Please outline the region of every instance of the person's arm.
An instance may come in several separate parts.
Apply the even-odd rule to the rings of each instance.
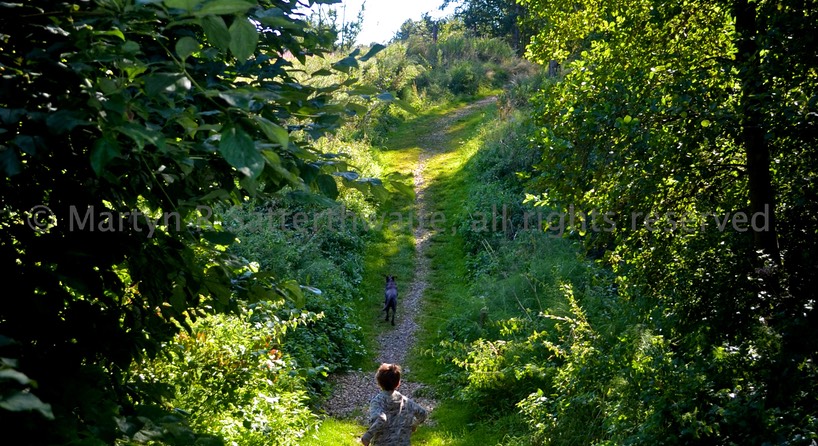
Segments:
[[[412,427],[413,433],[417,426],[425,421],[428,415],[427,411],[421,406],[413,401],[409,400],[410,406],[414,417],[414,421]]]
[[[361,438],[361,442],[366,446],[368,446],[373,436],[381,430],[387,424],[387,419],[381,399],[376,397],[370,402],[369,419],[370,426]]]

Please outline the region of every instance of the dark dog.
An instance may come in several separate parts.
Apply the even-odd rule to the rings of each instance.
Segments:
[[[394,319],[396,311],[397,305],[397,288],[394,276],[386,276],[385,299],[384,303],[384,307],[382,311],[386,311],[386,316],[385,320],[389,322],[389,311],[391,307],[392,312],[391,323],[394,327],[395,324]]]

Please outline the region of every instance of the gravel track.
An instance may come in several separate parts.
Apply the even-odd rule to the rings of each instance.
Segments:
[[[425,225],[419,225],[414,229],[415,249],[415,272],[413,281],[406,287],[402,287],[398,280],[398,309],[396,317],[396,326],[383,330],[379,335],[377,341],[379,348],[376,358],[377,363],[396,363],[402,365],[404,374],[400,389],[401,393],[413,399],[432,413],[437,404],[436,400],[428,396],[428,392],[419,391],[425,386],[411,381],[411,370],[405,367],[406,357],[414,344],[415,334],[418,328],[416,317],[421,311],[423,295],[428,285],[430,262],[426,253],[433,231]],[[374,378],[374,370],[362,372],[360,371],[337,375],[330,378],[333,388],[332,394],[324,404],[323,409],[328,415],[338,418],[355,418],[364,424],[369,401],[379,390]],[[496,97],[489,97],[463,107],[441,118],[432,125],[433,131],[420,137],[418,142],[421,149],[417,166],[413,172],[416,214],[422,219],[427,215],[428,209],[426,193],[428,185],[425,175],[426,164],[431,157],[441,153],[452,123],[475,109],[496,101]],[[434,424],[433,415],[426,423]]]

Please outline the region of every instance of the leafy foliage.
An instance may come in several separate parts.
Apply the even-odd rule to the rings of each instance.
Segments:
[[[312,149],[311,141],[337,128],[348,110],[331,95],[355,81],[315,88],[297,81],[291,73],[292,61],[322,54],[332,46],[333,35],[311,28],[297,10],[299,4],[284,1],[186,0],[147,1],[103,0],[77,3],[42,1],[2,4],[0,58],[4,74],[0,84],[0,157],[3,170],[0,265],[18,279],[13,297],[0,305],[0,332],[18,342],[11,368],[37,383],[36,395],[54,411],[54,423],[35,412],[3,412],[3,430],[24,436],[30,444],[109,444],[126,433],[121,420],[134,420],[141,403],[153,398],[126,385],[132,361],[152,357],[184,327],[207,312],[236,311],[240,301],[299,299],[300,289],[269,275],[252,273],[247,264],[223,249],[234,237],[221,231],[213,211],[216,203],[241,203],[246,196],[271,193],[286,187],[299,192],[322,191],[337,168],[332,157]],[[9,408],[15,397],[3,391],[3,407]],[[164,415],[152,411],[151,419],[159,421]],[[49,218],[37,219],[46,210]]]
[[[306,376],[313,392],[319,393],[328,390],[325,379],[329,373],[345,370],[363,355],[363,341],[351,304],[359,298],[358,287],[362,282],[363,256],[366,231],[362,224],[353,224],[358,217],[341,206],[325,206],[319,203],[310,205],[290,199],[280,199],[257,204],[231,208],[225,212],[225,224],[242,242],[230,248],[235,254],[258,263],[258,268],[277,277],[289,277],[306,288],[301,301],[292,306],[291,311],[301,310],[320,315],[303,329],[289,331],[282,339],[281,349],[293,358],[300,372]]]
[[[457,7],[454,16],[458,19],[462,20],[465,27],[476,36],[494,38],[500,38],[504,39],[521,54],[527,46],[530,33],[525,27],[523,18],[528,15],[523,3],[510,0],[445,0],[440,8],[444,8],[450,4],[457,3]]]
[[[249,306],[236,316],[215,315],[203,318],[192,324],[190,333],[180,333],[168,347],[163,355],[151,361],[147,361],[135,370],[139,378],[135,385],[142,387],[169,385],[171,390],[160,402],[186,415],[192,429],[198,432],[206,432],[230,442],[241,444],[260,444],[293,445],[315,424],[315,416],[308,407],[303,375],[298,363],[282,350],[283,339],[288,331],[320,318],[313,313],[284,310],[284,300],[277,302],[260,302]]]
[[[514,51],[506,42],[499,38],[471,37],[460,31],[444,32],[436,42],[415,35],[406,40],[406,54],[425,68],[415,79],[414,84],[418,92],[431,98],[448,98],[454,96],[469,96],[477,94],[481,89],[503,88],[509,81],[528,77],[536,71],[534,66],[517,58]]]
[[[815,250],[814,214],[805,179],[815,176],[812,160],[790,158],[814,148],[813,85],[805,82],[816,66],[813,54],[801,53],[803,60],[781,66],[772,62],[800,49],[781,50],[780,38],[809,26],[795,6],[776,9],[762,2],[755,11],[760,58],[740,56],[747,30],[734,20],[739,11],[718,3],[675,7],[654,2],[621,4],[526,2],[543,28],[529,48],[530,56],[543,64],[554,57],[565,61],[565,77],[545,80],[534,100],[535,132],[535,163],[513,137],[478,154],[473,161],[474,193],[470,196],[469,213],[475,215],[495,201],[508,205],[509,230],[489,232],[461,224],[471,256],[473,304],[445,330],[450,337],[434,355],[449,365],[446,374],[462,397],[483,405],[489,401],[509,411],[514,404],[530,423],[530,444],[810,444],[816,438],[813,391],[816,373],[811,361],[817,348],[802,330],[816,319],[811,294],[801,287],[813,269],[799,259]],[[770,171],[776,206],[770,210],[780,241],[781,263],[752,232],[733,229],[735,213],[753,214],[753,187],[746,126],[754,121],[762,130],[771,155]],[[526,211],[566,217],[544,234],[525,230]],[[597,266],[572,255],[571,241],[580,242]],[[763,119],[752,121],[753,107],[764,107]],[[511,104],[523,104],[510,92],[508,116],[515,116]],[[530,194],[523,205],[514,204],[525,187]],[[788,124],[785,138],[780,127],[797,116],[799,125]],[[610,226],[601,217],[608,210],[616,226]],[[763,96],[747,99],[748,88]],[[781,76],[779,70],[801,74]]]
[[[552,266],[555,242],[544,243],[517,230],[472,241],[473,267],[480,278],[475,289],[486,290],[487,320],[495,313],[502,319],[453,343],[448,357],[461,367],[468,397],[482,401],[515,400],[532,427],[534,444],[809,444],[816,438],[814,389],[816,345],[803,330],[816,321],[812,293],[803,288],[815,269],[801,260],[816,250],[814,199],[809,181],[814,177],[814,142],[815,54],[798,45],[785,49],[786,40],[810,33],[814,5],[759,3],[546,2],[524,1],[537,28],[528,56],[542,64],[552,59],[564,61],[564,78],[545,82],[533,102],[537,131],[533,140],[541,157],[534,172],[517,168],[530,193],[526,205],[567,217],[559,228],[566,238],[582,242],[597,267],[564,258],[562,263],[584,272],[578,276]],[[518,301],[518,315],[491,307]],[[524,384],[533,379],[540,389],[525,396]],[[512,209],[511,221],[523,211]],[[544,290],[562,290],[562,297]],[[748,220],[756,215],[756,230]]]

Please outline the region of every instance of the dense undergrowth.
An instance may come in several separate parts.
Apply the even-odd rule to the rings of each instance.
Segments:
[[[445,391],[481,408],[487,423],[518,412],[529,427],[501,444],[812,444],[816,439],[814,341],[802,331],[815,320],[814,293],[803,287],[814,279],[814,267],[802,261],[815,250],[813,193],[808,183],[815,177],[812,161],[793,161],[815,143],[813,126],[815,65],[812,55],[781,65],[756,55],[777,53],[784,60],[793,55],[780,47],[787,32],[808,27],[806,16],[762,4],[734,22],[735,11],[712,5],[694,11],[658,10],[650,2],[635,4],[625,10],[586,3],[528,1],[536,16],[547,23],[529,47],[529,56],[545,63],[551,58],[566,58],[561,78],[536,85],[528,120],[511,121],[472,159],[474,181],[461,231],[468,257],[468,287],[460,293],[427,356],[439,362],[435,373],[452,385]],[[506,205],[508,225],[486,228],[479,217]],[[767,220],[775,214],[777,228],[743,225],[742,216]],[[671,61],[687,60],[690,71],[679,70]],[[748,34],[757,36],[759,46],[747,46]],[[682,28],[692,30],[683,41],[676,41]],[[759,150],[772,165],[760,167]],[[699,26],[685,28],[694,19]]]

